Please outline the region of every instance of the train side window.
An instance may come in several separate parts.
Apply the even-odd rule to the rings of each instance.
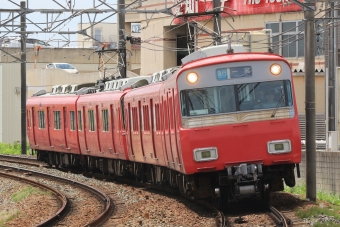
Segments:
[[[169,111],[170,125],[170,129],[173,130],[174,128],[174,123],[173,112],[174,114],[173,106],[172,97],[170,97],[168,104],[169,102]]]
[[[94,110],[88,110],[89,124],[89,131],[95,131],[95,123],[94,114]]]
[[[149,106],[145,105],[144,107],[143,105],[143,114],[144,120],[143,118],[144,124],[144,131],[149,132],[150,132],[150,127],[149,112]]]
[[[59,130],[61,130],[61,116],[60,111],[53,111],[54,115],[54,129]]]
[[[158,103],[156,104],[155,105],[155,110],[154,108],[155,114],[154,113],[155,120],[155,131],[159,132],[160,130],[161,132],[160,125],[160,104]]]
[[[123,127],[123,130],[126,130],[125,116],[124,101],[124,96],[121,100],[121,117],[122,115],[121,123]],[[118,109],[119,111],[119,108]]]
[[[103,131],[107,132],[109,131],[109,127],[108,114],[108,110],[106,109],[104,110],[102,110],[102,123]]]
[[[40,129],[44,129],[45,127],[45,116],[44,111],[38,111],[38,115],[39,127]]]
[[[29,111],[27,111],[27,126],[30,128],[32,124],[31,123],[31,112]]]
[[[168,117],[169,117],[168,113],[168,109],[167,100],[164,100],[163,103],[164,123],[164,130],[168,130],[169,128],[169,124]]]
[[[139,131],[138,130],[138,120],[137,107],[132,107],[132,130],[135,132]]]
[[[156,104],[155,109],[155,115],[156,125],[155,123],[156,131],[158,131],[159,133],[160,129],[160,104],[158,104],[160,103]]]
[[[78,130],[81,131],[82,131],[82,115],[81,111],[78,111]]]
[[[76,130],[75,121],[75,111],[70,111],[70,128],[72,131]]]

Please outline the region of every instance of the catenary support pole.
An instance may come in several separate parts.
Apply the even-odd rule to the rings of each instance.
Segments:
[[[329,11],[330,17],[329,24],[330,24],[329,28],[328,57],[329,74],[328,89],[328,98],[329,96],[328,104],[329,102],[328,109],[328,131],[335,131],[335,73],[334,50],[335,52],[334,45],[334,18],[333,20],[334,14],[334,4],[332,1],[330,4],[330,13]]]
[[[308,10],[304,10],[305,26],[305,104],[306,126],[306,197],[312,201],[316,202],[316,158],[315,125],[315,40],[314,17],[314,11]],[[314,7],[315,3],[315,0],[309,0],[304,3],[309,6]]]
[[[215,45],[220,45],[222,41],[221,38],[221,18],[219,14],[215,14],[214,23],[214,32],[216,33],[215,36]],[[213,6],[214,10],[219,11],[220,9],[220,4],[221,4],[220,0],[213,0]]]
[[[22,154],[26,154],[26,149],[27,151],[26,144],[26,33],[25,35],[26,29],[26,13],[22,14],[20,19],[21,34],[21,152]],[[26,10],[26,2],[21,0],[20,4],[21,10],[24,11]]]
[[[125,7],[125,0],[118,0],[118,6],[117,8],[119,13],[118,14],[118,25],[119,45],[119,49],[120,53],[119,58],[120,67],[119,68],[120,75],[122,78],[126,78],[126,71],[127,67],[126,62],[126,49],[125,30],[125,13],[126,12],[122,11]]]

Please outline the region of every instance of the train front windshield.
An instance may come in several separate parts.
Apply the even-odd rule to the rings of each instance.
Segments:
[[[224,113],[231,113],[241,111],[251,111],[276,108],[289,107],[293,105],[291,82],[288,80],[283,80],[279,81],[274,81],[250,83],[246,84],[231,85],[183,90],[180,92],[181,102],[181,108],[182,116],[193,116]]]

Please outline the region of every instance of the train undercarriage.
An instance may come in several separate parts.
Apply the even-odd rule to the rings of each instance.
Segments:
[[[130,161],[110,159],[88,156],[84,156],[54,152],[37,150],[37,159],[46,163],[51,166],[82,169],[91,172],[99,172],[103,174],[119,176],[134,179],[137,181],[167,186],[178,190],[183,194],[194,199],[212,199],[218,207],[222,208],[227,206],[228,203],[244,199],[253,198],[260,199],[266,207],[270,204],[269,195],[270,192],[281,191],[284,189],[284,181],[287,186],[292,187],[295,185],[294,167],[297,166],[297,174],[299,178],[299,166],[294,164],[285,164],[269,166],[264,166],[261,163],[251,164],[244,163],[236,166],[227,166],[224,171],[186,175],[164,167],[141,163],[135,163]]]

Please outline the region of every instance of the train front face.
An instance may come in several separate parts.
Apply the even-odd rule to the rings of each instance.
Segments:
[[[299,124],[291,74],[291,70],[287,62],[277,55],[245,54],[234,54],[204,59],[185,65],[177,78],[182,125],[180,132],[182,159],[186,173],[201,176],[207,175],[217,180],[214,184],[216,188],[232,185],[235,196],[245,196],[251,194],[258,194],[264,187],[274,191],[283,190],[283,181],[290,187],[295,185],[294,167],[301,161],[301,145]]]

